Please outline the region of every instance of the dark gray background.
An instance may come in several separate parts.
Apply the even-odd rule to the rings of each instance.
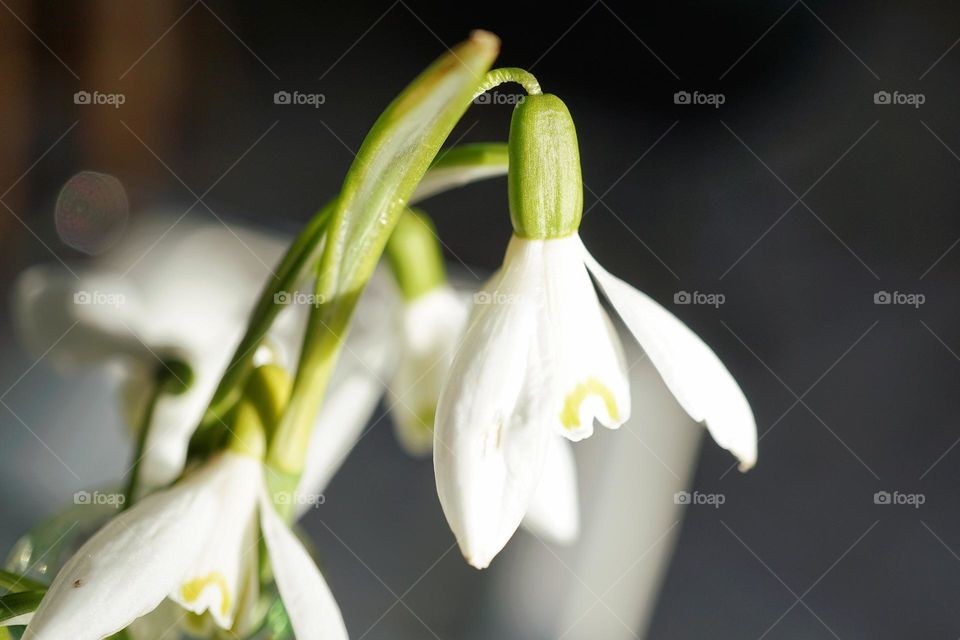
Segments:
[[[363,136],[381,109],[425,64],[477,26],[494,31],[504,40],[499,64],[532,68],[545,88],[565,99],[578,125],[586,190],[582,236],[601,261],[677,313],[713,346],[743,386],[762,432],[759,466],[747,475],[727,474],[731,459],[711,443],[703,447],[694,487],[728,496],[723,510],[689,509],[649,632],[651,638],[956,638],[960,633],[960,500],[957,496],[960,325],[958,315],[960,134],[958,89],[960,10],[951,2],[807,2],[551,3],[351,2],[224,3],[147,3],[137,12],[113,2],[19,2],[0,8],[0,32],[7,66],[1,83],[6,147],[3,190],[42,157],[3,199],[33,232],[0,208],[5,284],[25,264],[52,259],[41,241],[64,260],[82,259],[57,240],[52,214],[52,195],[71,174],[87,168],[114,173],[126,183],[134,213],[162,201],[182,208],[194,201],[189,191],[121,126],[121,118],[199,195],[269,128],[269,132],[204,199],[232,221],[252,221],[291,232],[336,190]],[[431,469],[397,456],[389,428],[366,437],[334,486],[363,499],[330,501],[328,512],[376,570],[402,592],[419,574],[423,565],[378,542],[385,526],[436,551],[451,542],[433,493]],[[452,263],[495,269],[509,231],[504,183],[497,181],[438,197],[429,204]],[[29,462],[38,495],[55,496],[63,482],[55,462],[8,411],[0,414],[4,464]],[[172,25],[176,24],[125,78],[101,85],[151,97],[153,107],[92,116],[74,106],[70,96],[96,78],[116,78]],[[485,579],[453,554],[443,559],[429,589],[410,595],[429,611],[437,592],[468,599]],[[473,107],[452,137],[466,141],[506,139],[509,106]],[[36,507],[31,495],[4,496],[0,542],[4,548],[48,506]],[[358,593],[379,603],[346,605],[347,615],[374,618],[392,599],[377,581],[347,557],[332,558],[356,574]],[[3,326],[4,389],[31,364]],[[271,96],[278,89],[325,93],[322,109],[276,107]],[[471,626],[469,607],[452,618],[436,609],[429,622],[452,639]],[[680,290],[724,293],[722,307],[674,306],[673,295]],[[920,308],[874,305],[875,291],[923,293],[927,301]],[[924,494],[922,508],[873,504],[875,491]],[[722,107],[673,104],[679,90],[723,93]],[[921,108],[873,103],[879,90],[924,94]],[[105,478],[121,466],[104,449],[86,450],[79,435],[73,445],[101,462]],[[13,409],[42,401],[18,389],[4,399]],[[307,519],[320,547],[331,543],[327,529]],[[76,128],[42,155],[76,121]]]

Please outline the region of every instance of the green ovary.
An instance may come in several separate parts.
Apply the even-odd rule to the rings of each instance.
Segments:
[[[612,421],[620,422],[620,414],[613,393],[598,378],[591,377],[582,382],[577,384],[571,392],[566,395],[560,416],[561,424],[567,429],[573,429],[581,426],[580,415],[580,409],[584,401],[591,396],[599,396],[604,403],[607,412]]]

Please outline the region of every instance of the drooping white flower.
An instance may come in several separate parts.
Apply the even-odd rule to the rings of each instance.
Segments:
[[[462,344],[455,358],[437,409],[434,458],[438,493],[445,515],[468,562],[483,569],[509,540],[529,509],[540,482],[549,445],[556,433],[574,442],[592,435],[595,420],[610,428],[618,428],[630,415],[630,396],[621,345],[597,297],[591,275],[644,350],[680,404],[693,419],[705,424],[716,441],[739,457],[742,470],[752,467],[756,459],[756,427],[750,407],[732,376],[706,344],[662,306],[602,268],[586,250],[577,232],[583,206],[576,135],[567,109],[554,95],[529,96],[514,112],[510,145],[510,204],[515,233],[508,246],[502,268],[480,294]]]
[[[161,396],[156,403],[140,470],[140,484],[144,491],[167,485],[182,472],[190,436],[203,414],[243,332],[267,268],[282,254],[283,242],[271,236],[237,227],[180,224],[156,243],[170,221],[163,217],[134,228],[120,247],[77,278],[61,266],[41,265],[21,273],[14,290],[17,332],[31,352],[65,370],[104,364],[116,373],[127,420],[139,425],[156,371],[165,357],[183,360],[189,364],[194,378],[186,394]],[[331,475],[345,456],[382,394],[392,352],[388,339],[396,297],[382,276],[375,276],[359,302],[357,316],[344,348],[345,353],[334,379],[321,417],[335,433],[343,435],[344,446],[319,448],[315,465]],[[258,357],[292,367],[296,362],[305,320],[311,307],[292,295],[291,303],[282,310]],[[354,397],[358,371],[369,391]],[[349,422],[340,408],[351,409]]]
[[[405,451],[414,456],[427,456],[433,449],[433,430],[437,401],[467,319],[468,308],[461,295],[447,285],[441,285],[429,292],[403,303],[399,320],[399,362],[390,382],[391,406],[396,436]]]
[[[219,628],[230,629],[245,623],[238,618],[249,611],[249,603],[256,599],[259,580],[258,546],[261,532],[276,582],[298,640],[347,639],[347,633],[338,608],[328,586],[305,549],[276,512],[266,490],[263,465],[256,458],[228,450],[216,456],[174,486],[150,495],[113,519],[95,535],[60,570],[25,632],[24,640],[98,640],[124,628],[155,609],[167,598],[195,613],[208,612]]]
[[[78,270],[79,278],[59,266],[42,265],[26,270],[15,286],[15,318],[19,335],[31,351],[63,369],[75,369],[82,366],[106,365],[117,373],[129,421],[139,425],[155,372],[163,359],[174,358],[188,362],[194,378],[186,394],[161,396],[154,409],[152,425],[140,467],[140,485],[147,490],[168,484],[182,472],[190,435],[199,422],[241,336],[267,268],[282,253],[283,243],[270,236],[235,227],[181,223],[170,228],[170,219],[159,215],[130,230],[123,244],[87,270]],[[268,342],[293,343],[296,327],[290,322],[281,322],[269,333]]]

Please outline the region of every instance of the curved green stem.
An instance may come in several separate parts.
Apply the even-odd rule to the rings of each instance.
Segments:
[[[281,260],[274,274],[265,284],[249,321],[247,330],[236,349],[223,377],[220,382],[194,439],[200,441],[211,426],[220,424],[228,410],[236,403],[252,368],[254,354],[279,312],[285,307],[276,301],[276,294],[295,288],[321,245],[332,214],[336,207],[336,200],[332,200],[315,214],[294,241]]]
[[[540,95],[542,91],[539,83],[535,76],[529,72],[521,68],[511,67],[505,67],[492,70],[487,73],[474,98],[485,92],[502,84],[509,82],[513,82],[521,85],[528,94],[533,95]]]

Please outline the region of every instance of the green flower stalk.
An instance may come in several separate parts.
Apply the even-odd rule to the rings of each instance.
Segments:
[[[331,219],[318,272],[316,294],[324,302],[311,312],[289,406],[268,449],[267,463],[284,478],[276,489],[292,491],[303,467],[306,446],[322,398],[357,301],[375,267],[398,218],[448,135],[470,105],[499,49],[499,40],[492,34],[478,31],[428,68],[391,103],[369,132],[346,178]]]
[[[406,301],[412,301],[446,284],[446,272],[442,253],[432,221],[423,212],[413,209],[407,209],[399,219],[387,244],[385,253],[402,295]]]

